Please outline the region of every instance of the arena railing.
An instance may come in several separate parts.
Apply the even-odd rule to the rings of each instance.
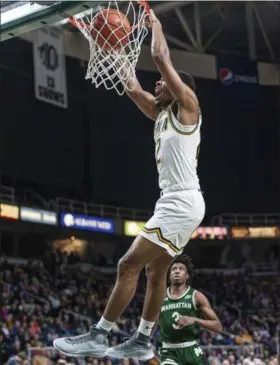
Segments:
[[[276,213],[262,214],[238,213],[224,213],[226,214],[221,214],[213,217],[211,222],[212,226],[275,226],[280,225],[280,214]]]
[[[223,306],[230,308],[230,309],[235,311],[237,314],[237,316],[240,323],[242,320],[242,313],[240,309],[236,306],[226,301],[223,301]]]
[[[63,313],[70,315],[79,319],[82,321],[86,321],[89,325],[92,325],[93,320],[92,317],[86,316],[87,315],[82,315],[73,311],[65,309],[61,309],[60,312]],[[113,332],[118,333],[123,336],[129,336],[129,333],[126,332],[121,330],[118,326],[117,323],[115,323],[112,329]]]
[[[117,207],[108,205],[101,205],[97,204],[89,203],[58,197],[55,201],[51,202],[54,209],[66,212],[80,214],[90,215],[118,219],[129,219],[139,221],[146,221],[152,216],[152,211],[146,210],[137,209],[121,207]]]
[[[0,185],[0,200],[2,203],[6,203],[13,204],[15,203],[15,189],[12,188],[4,185]]]
[[[28,259],[17,257],[11,257],[1,256],[0,259],[0,263],[4,262],[2,261],[6,261],[10,264],[16,266],[27,266],[29,262],[30,263],[31,263],[38,266],[43,269],[43,263],[41,260],[35,259]]]
[[[250,272],[255,276],[266,276],[277,275],[279,274],[279,270],[277,262],[276,261],[275,262],[271,262],[251,263],[247,263],[243,265],[245,271],[246,269],[246,272]]]
[[[269,327],[268,323],[261,319],[256,316],[258,315],[249,315],[250,319],[260,324],[266,328],[268,331]]]
[[[28,296],[29,296],[35,299],[39,302],[45,305],[48,309],[50,308],[50,304],[47,300],[32,293],[25,289],[24,288],[24,293]],[[2,280],[0,280],[0,283],[6,287],[7,288],[11,288],[11,284]]]
[[[153,212],[146,209],[142,209],[119,207],[109,205],[97,204],[59,197],[54,200],[48,201],[33,190],[25,190],[22,197],[16,196],[16,189],[0,184],[0,202],[12,204],[21,203],[28,205],[29,204],[34,204],[43,208],[52,209],[56,211],[62,211],[77,214],[82,214],[118,219],[123,219],[141,221],[147,221],[152,216]]]
[[[51,204],[52,203],[48,201],[35,191],[31,189],[26,189],[28,190],[24,190],[23,195],[23,200],[24,204],[30,204],[46,208],[50,208]]]
[[[249,355],[253,352],[261,357],[263,357],[264,353],[264,347],[262,344],[250,343],[251,344],[230,345],[211,345],[201,346],[204,351],[206,354],[214,350],[220,350],[228,352],[233,352],[240,356],[244,356],[245,357]]]
[[[71,213],[90,215],[97,215],[101,217],[106,217],[116,219],[124,219],[140,221],[147,221],[153,214],[152,210],[121,207],[118,207],[109,205],[97,204],[59,197],[54,200],[48,201],[34,191],[29,190],[24,192],[23,202],[26,204],[30,203],[30,198],[40,206],[57,211],[63,211]],[[269,226],[280,225],[280,214],[266,214],[234,213],[225,213],[213,217],[211,223],[212,226]],[[14,204],[21,201],[22,199],[16,196],[16,190],[10,186],[1,185],[1,175],[0,178],[0,202]]]

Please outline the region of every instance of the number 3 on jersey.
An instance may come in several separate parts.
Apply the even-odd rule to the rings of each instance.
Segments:
[[[175,324],[172,324],[172,327],[177,330],[179,330],[179,328],[178,324],[177,324],[181,317],[181,315],[177,312],[173,312],[172,317],[173,319],[174,317],[174,320]]]
[[[159,172],[160,169],[162,164],[162,158],[160,156],[161,142],[161,138],[159,137],[156,142],[155,153],[156,160],[158,172]]]

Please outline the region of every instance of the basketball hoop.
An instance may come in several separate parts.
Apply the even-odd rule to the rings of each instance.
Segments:
[[[117,1],[110,1],[106,7],[99,6],[99,13],[92,9],[90,14],[82,19],[71,17],[68,19],[74,26],[78,28],[89,42],[90,48],[90,55],[86,77],[86,79],[91,79],[96,88],[103,84],[107,90],[115,89],[119,95],[123,95],[126,90],[130,90],[128,84],[129,81],[135,80],[135,70],[141,50],[142,43],[148,32],[145,22],[145,18],[149,12],[149,4],[145,1],[127,1],[121,2]],[[118,22],[117,26],[110,21],[111,16],[117,17]]]

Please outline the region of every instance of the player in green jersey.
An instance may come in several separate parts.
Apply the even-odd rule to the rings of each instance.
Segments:
[[[171,264],[169,278],[171,286],[167,288],[166,296],[162,305],[158,321],[160,329],[160,337],[162,344],[160,351],[160,365],[204,365],[205,361],[201,347],[199,346],[200,332],[200,327],[213,332],[219,332],[223,329],[221,323],[204,294],[192,288],[189,284],[192,274],[192,265],[188,256],[180,256]]]

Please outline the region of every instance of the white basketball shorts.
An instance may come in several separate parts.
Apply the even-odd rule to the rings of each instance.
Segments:
[[[140,233],[140,235],[152,242],[166,249],[169,254],[173,257],[182,253],[184,248],[190,239],[192,234],[200,224],[205,214],[205,203],[202,194],[199,190],[182,190],[184,191],[168,192],[163,194],[156,203],[154,214],[146,224]]]

